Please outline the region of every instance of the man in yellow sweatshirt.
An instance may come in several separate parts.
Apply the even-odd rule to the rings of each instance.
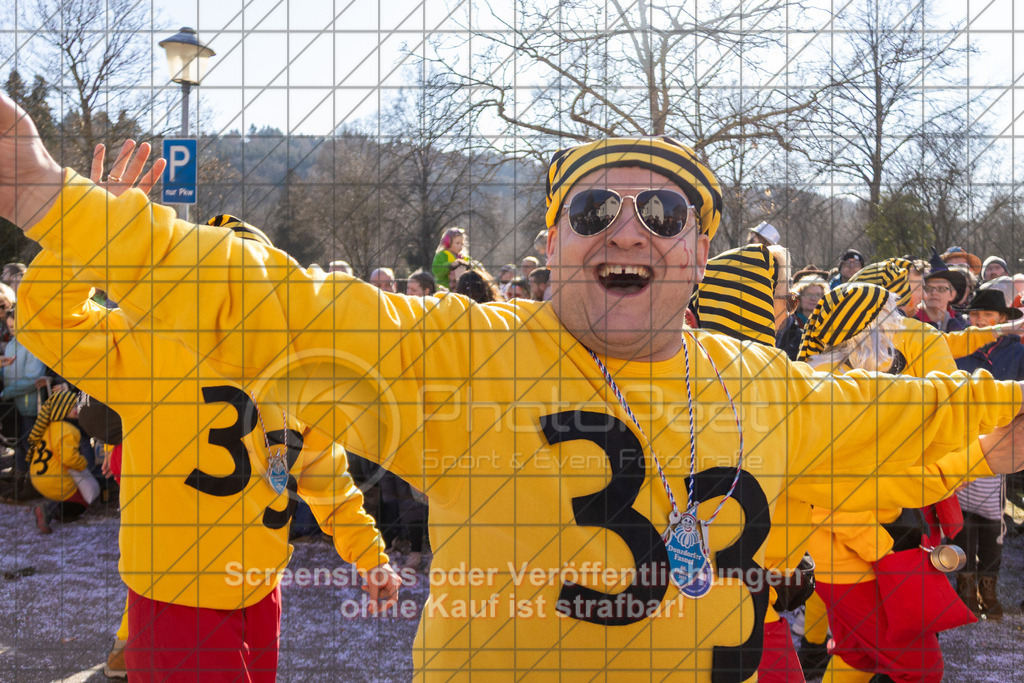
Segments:
[[[161,678],[171,672],[222,671],[260,681],[276,675],[280,604],[279,582],[292,554],[287,536],[299,495],[308,502],[323,529],[332,535],[339,555],[357,567],[358,575],[332,571],[331,582],[357,583],[372,572],[372,596],[394,597],[398,583],[372,519],[362,508],[362,497],[348,475],[345,450],[279,412],[258,405],[243,385],[221,379],[193,352],[169,338],[158,337],[129,322],[121,310],[110,310],[91,301],[92,289],[52,253],[44,250],[32,263],[23,280],[20,301],[24,337],[51,368],[122,416],[123,458],[121,485],[121,576],[129,587],[127,669],[133,679]],[[211,222],[228,227],[225,239],[253,239],[269,243],[263,233],[229,216],[220,216]],[[147,144],[133,162],[146,161]],[[117,174],[135,178],[138,174],[124,169]]]
[[[254,680],[265,680],[276,672],[281,576],[292,554],[287,535],[298,496],[306,500],[343,559],[356,565],[360,576],[379,571],[394,578],[386,594],[398,586],[372,519],[362,509],[361,495],[348,476],[345,452],[327,439],[277,412],[257,405],[242,385],[221,379],[182,345],[131,326],[119,310],[107,310],[91,301],[91,287],[78,281],[51,252],[43,251],[26,272],[20,299],[25,336],[50,367],[121,414],[124,427],[121,491],[121,574],[130,591],[127,663],[130,676],[159,678],[171,671],[225,670],[248,673]],[[331,578],[359,584],[359,576],[334,571]]]
[[[630,679],[642,675],[681,680],[748,680],[758,666],[767,592],[759,571],[771,513],[768,503],[799,475],[893,471],[936,460],[986,432],[985,454],[996,470],[1012,469],[1013,451],[1004,438],[1021,407],[1021,386],[958,375],[913,384],[860,372],[840,379],[817,375],[777,353],[703,332],[681,334],[686,305],[721,217],[721,193],[714,177],[690,149],[668,138],[605,140],[561,151],[549,169],[548,249],[553,301],[478,305],[458,295],[426,300],[381,292],[348,276],[304,270],[280,251],[224,239],[221,229],[190,226],[134,191],[115,199],[56,165],[12,106],[0,99],[0,130],[16,127],[23,135],[0,137],[0,170],[2,182],[18,188],[0,196],[0,212],[106,286],[128,316],[199,351],[219,373],[258,385],[261,402],[286,404],[289,412],[350,448],[375,459],[430,496],[435,566],[412,658],[422,677],[448,680],[480,675]],[[888,424],[893,443],[876,440],[877,424]],[[843,457],[832,457],[837,435],[843,435]],[[907,405],[920,406],[924,421],[908,416]],[[921,449],[893,447],[911,438]]]

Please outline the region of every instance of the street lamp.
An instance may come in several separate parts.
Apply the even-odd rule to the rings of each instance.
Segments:
[[[213,50],[199,41],[195,30],[189,27],[182,27],[178,33],[157,43],[165,50],[170,75],[173,82],[180,83],[182,87],[182,112],[181,137],[189,137],[189,95],[192,86],[199,86],[206,71],[209,58],[216,54]],[[189,204],[184,204],[182,218],[189,219]]]
[[[216,54],[213,50],[199,41],[195,30],[189,27],[182,27],[178,33],[159,42],[159,46],[165,49],[171,81],[182,84],[182,136],[188,136],[189,128],[189,93],[193,85],[198,87],[206,71],[209,58]]]

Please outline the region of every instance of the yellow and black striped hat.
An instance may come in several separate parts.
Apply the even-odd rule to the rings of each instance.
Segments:
[[[78,403],[80,395],[78,391],[60,391],[53,394],[39,407],[39,411],[28,438],[28,443],[33,446],[42,438],[48,426],[52,423],[64,420],[67,416]]]
[[[274,246],[268,236],[261,230],[245,222],[241,219],[229,214],[219,214],[208,220],[207,224],[212,226],[229,228],[234,232],[236,236],[242,239],[254,240],[270,247]]]
[[[890,295],[889,291],[878,285],[859,283],[848,283],[831,290],[820,300],[808,319],[799,350],[798,360],[805,361],[812,356],[823,352],[827,349],[843,343],[864,330],[878,317]]]
[[[573,186],[585,176],[597,170],[618,167],[640,167],[663,175],[679,187],[697,211],[702,233],[713,239],[722,216],[722,193],[718,181],[710,170],[700,162],[692,149],[671,138],[665,136],[646,138],[612,138],[587,143],[556,151],[548,170],[546,223],[549,229],[555,227],[565,199]]]
[[[759,244],[746,246],[724,252],[708,260],[704,277],[695,291],[691,304],[701,329],[724,334],[736,339],[774,346],[775,338],[773,297],[777,282],[776,264],[767,247]]]
[[[850,278],[850,284],[855,282],[881,286],[898,297],[898,306],[904,306],[910,302],[911,290],[909,276],[909,272],[913,265],[910,260],[902,258],[891,258],[880,262],[869,264]]]

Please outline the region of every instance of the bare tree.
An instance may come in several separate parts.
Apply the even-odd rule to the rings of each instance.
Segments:
[[[466,38],[462,44],[447,36],[437,42],[438,62],[454,82],[472,91],[472,105],[500,124],[494,143],[499,150],[543,154],[560,145],[602,137],[641,135],[671,135],[690,142],[707,157],[718,146],[741,140],[766,139],[783,148],[792,147],[795,137],[784,134],[783,119],[794,125],[820,93],[785,88],[781,74],[763,68],[762,61],[768,50],[780,44],[786,8],[799,9],[800,3],[776,0],[725,7],[719,3],[683,3],[658,0],[564,0],[556,4],[518,0],[510,18],[495,11],[485,20],[464,26]],[[471,60],[457,57],[468,44],[473,48]],[[490,8],[473,8],[478,16]],[[781,71],[793,68],[788,62]]]
[[[140,74],[148,73],[151,65],[151,48],[146,38],[150,31],[151,21],[147,5],[128,0],[30,0],[20,4],[23,25],[39,27],[29,46],[37,72],[45,74],[48,82],[58,96],[61,113],[61,143],[56,151],[64,165],[87,170],[95,144],[117,145],[127,137],[138,137],[142,131],[139,125],[152,105],[150,96],[136,90]]]
[[[443,230],[458,223],[473,220],[478,226],[490,228],[492,215],[477,208],[475,198],[495,172],[497,160],[481,157],[473,140],[473,121],[461,104],[461,92],[436,75],[422,72],[413,87],[399,91],[383,114],[381,121],[384,134],[392,143],[387,149],[398,156],[395,183],[401,187],[402,202],[408,215],[404,255],[411,269],[429,268]]]
[[[358,276],[366,278],[375,267],[395,265],[398,261],[404,242],[403,222],[408,215],[399,184],[400,155],[371,136],[358,133],[342,133],[323,143],[306,181],[299,181],[291,173],[286,181],[278,209],[273,217],[276,244],[304,264],[342,259],[349,262]]]
[[[891,185],[894,193],[913,193],[918,199],[932,229],[936,245],[941,251],[950,246],[964,244],[968,234],[972,206],[985,203],[986,197],[977,196],[980,189],[973,176],[979,171],[968,155],[970,137],[967,126],[953,127],[939,124],[923,129],[913,143],[914,152],[895,166],[899,169]],[[981,131],[974,131],[973,136]]]
[[[973,226],[977,228],[977,234],[984,238],[983,249],[979,249],[979,255],[998,255],[1006,260],[1012,272],[1020,273],[1024,272],[1024,199],[1018,187],[1015,192],[1012,188],[996,194]]]
[[[956,113],[963,105],[950,96],[957,83],[955,71],[968,49],[956,46],[960,26],[937,31],[931,17],[929,0],[856,0],[844,8],[838,19],[843,37],[830,54],[828,73],[821,77],[832,82],[826,106],[820,110],[825,116],[816,130],[820,133],[818,157],[824,168],[850,178],[865,187],[870,219],[875,217],[886,183],[894,181],[894,167],[913,141]]]

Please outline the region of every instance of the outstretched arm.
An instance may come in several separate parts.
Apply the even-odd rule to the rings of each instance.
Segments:
[[[370,596],[369,609],[374,612],[388,608],[397,601],[401,579],[388,563],[389,559],[384,550],[384,543],[373,518],[364,510],[362,494],[349,475],[347,457],[343,448],[331,442],[315,431],[307,430],[303,438],[303,448],[298,465],[300,469],[297,480],[298,493],[309,505],[320,527],[331,536],[339,556],[346,561],[355,564],[365,581],[363,588]]]
[[[24,230],[38,222],[52,206],[60,192],[63,181],[63,171],[46,149],[31,118],[4,93],[0,93],[0,215]]]

